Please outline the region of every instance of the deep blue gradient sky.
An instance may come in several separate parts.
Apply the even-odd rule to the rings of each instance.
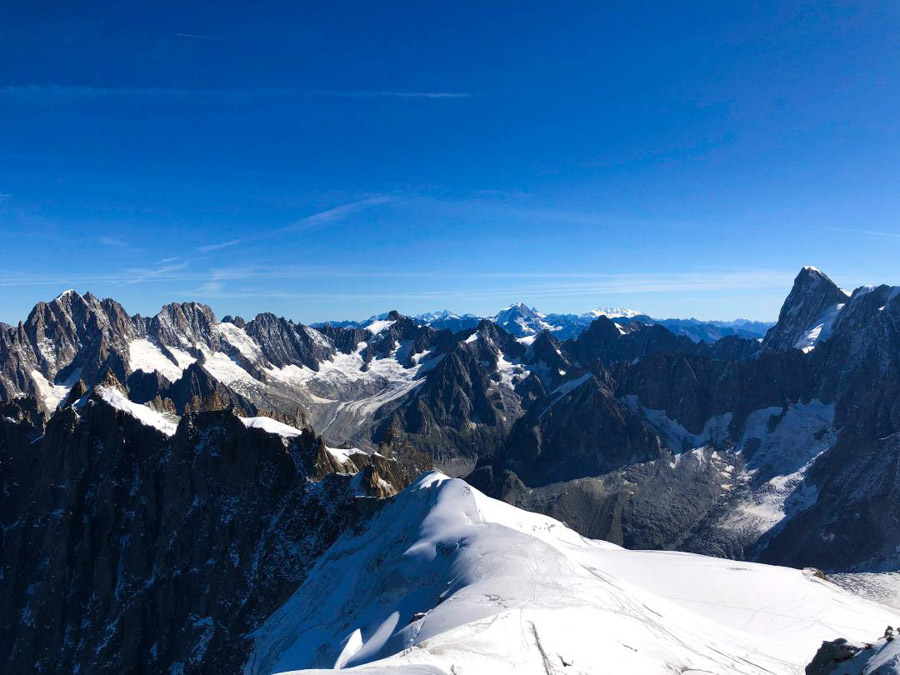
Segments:
[[[843,286],[900,282],[900,6],[897,2],[492,3],[42,3],[8,0],[0,26],[0,321],[17,322],[37,302],[70,287],[117,298],[131,311],[152,314],[166,301],[195,299],[211,304],[219,315],[269,310],[302,321],[362,317],[392,308],[411,313],[444,307],[487,315],[518,299],[547,311],[582,311],[602,305],[628,305],[657,316],[773,319],[800,266],[817,265]]]

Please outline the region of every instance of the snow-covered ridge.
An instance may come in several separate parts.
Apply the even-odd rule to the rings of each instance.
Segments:
[[[560,673],[801,673],[823,641],[842,636],[852,640],[869,640],[895,618],[893,610],[850,595],[831,584],[798,570],[672,552],[628,551],[612,544],[584,539],[557,521],[488,498],[466,484],[434,472],[420,479],[388,505],[361,535],[341,538],[319,561],[305,583],[254,635],[255,647],[244,672],[248,674],[292,671],[305,668],[359,668],[360,672],[399,673]]]
[[[288,425],[268,417],[260,416],[258,417],[243,417],[239,418],[242,424],[247,428],[260,429],[272,434],[284,437],[294,437],[303,434],[300,430]]]
[[[153,410],[146,406],[135,403],[130,400],[119,390],[110,386],[103,386],[96,389],[97,394],[106,402],[116,409],[127,413],[146,426],[153,427],[168,436],[174,435],[177,429],[177,422],[172,417]]]

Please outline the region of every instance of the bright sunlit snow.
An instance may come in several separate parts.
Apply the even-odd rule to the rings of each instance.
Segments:
[[[157,372],[172,383],[180,379],[185,368],[194,362],[193,358],[180,350],[177,356],[179,363],[173,363],[156,344],[147,339],[132,340],[128,345],[129,357],[129,364],[131,371],[142,371],[148,373]]]
[[[153,410],[146,406],[135,403],[129,400],[124,394],[114,387],[100,387],[96,390],[102,399],[117,409],[126,412],[137,419],[144,425],[153,427],[169,436],[173,435],[177,428],[177,422],[162,413]]]
[[[246,428],[254,428],[261,429],[269,433],[286,437],[292,437],[301,435],[301,431],[293,427],[268,417],[262,416],[257,417],[243,417],[239,418]]]
[[[255,633],[255,648],[245,673],[263,673],[358,666],[360,672],[398,673],[686,673],[801,673],[822,642],[842,636],[852,640],[870,640],[897,618],[892,610],[848,594],[834,585],[798,570],[671,552],[629,551],[605,542],[586,540],[557,521],[488,498],[463,482],[432,472],[407,489],[358,536],[345,535],[320,560],[302,587]]]
[[[37,370],[32,370],[31,374],[37,393],[42,400],[49,411],[54,411],[67,396],[72,387],[78,380],[80,372],[79,370],[63,384],[54,384],[49,381]]]

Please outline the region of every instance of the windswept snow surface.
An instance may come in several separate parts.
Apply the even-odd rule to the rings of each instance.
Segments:
[[[145,425],[153,427],[171,437],[176,431],[178,423],[168,416],[153,410],[146,406],[132,402],[121,392],[113,387],[99,387],[97,391],[101,398],[115,408],[129,414]]]
[[[261,416],[259,417],[248,417],[240,418],[241,422],[248,428],[255,428],[262,429],[269,433],[285,437],[293,437],[301,435],[302,432],[298,429],[268,417]]]
[[[861,641],[881,634],[897,615],[887,608],[853,596],[802,571],[673,552],[629,551],[605,542],[586,540],[555,520],[487,498],[466,483],[432,472],[404,491],[357,536],[346,534],[322,556],[304,584],[254,635],[255,647],[246,667],[246,674],[354,667],[366,673],[670,673],[802,673],[823,640],[840,637]]]

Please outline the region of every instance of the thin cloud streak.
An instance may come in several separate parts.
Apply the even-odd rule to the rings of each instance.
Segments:
[[[341,205],[327,209],[303,218],[290,225],[275,230],[271,234],[294,231],[301,231],[343,220],[345,218],[369,207],[394,201],[392,197],[384,196],[376,196]]]
[[[426,99],[458,99],[469,98],[473,95],[469,92],[424,91],[425,92],[411,91],[376,90],[372,91],[326,91],[320,92],[326,95],[342,98],[396,98],[413,99],[417,98]]]
[[[210,41],[239,42],[241,41],[230,38],[211,36],[198,34],[180,33],[177,32],[172,34],[177,37],[196,39]]]
[[[292,232],[300,232],[318,227],[323,227],[333,223],[338,222],[369,207],[390,202],[394,198],[386,196],[375,196],[329,208],[304,217],[294,223],[268,231],[258,233],[250,237],[243,237],[219,243],[209,244],[197,247],[198,251],[206,253],[224,249],[245,242],[255,242],[267,240]]]
[[[879,231],[849,228],[825,227],[824,230],[834,232],[848,233],[868,236],[886,238],[896,238],[900,239],[900,233],[894,233]]]
[[[231,247],[240,243],[245,240],[242,238],[236,238],[225,242],[197,247],[197,250],[201,252],[211,252]]]
[[[0,103],[4,100],[22,103],[39,103],[45,101],[67,100],[72,102],[109,99],[132,100],[158,99],[172,101],[214,100],[251,101],[276,97],[363,99],[374,99],[378,98],[443,100],[464,99],[472,96],[469,92],[422,91],[349,91],[309,90],[279,87],[222,89],[218,88],[102,87],[51,84],[47,85],[30,84],[0,87]]]
[[[673,293],[772,288],[783,288],[789,284],[789,277],[785,277],[786,283],[761,285],[757,284],[736,283],[723,285],[720,281],[672,283],[668,280],[645,280],[640,283],[626,282],[569,286],[561,285],[509,287],[490,289],[478,289],[371,293],[303,293],[262,289],[244,289],[236,291],[222,291],[211,292],[202,288],[191,291],[196,297],[226,299],[247,299],[338,300],[369,299],[382,300],[443,300],[464,297],[468,299],[499,299],[503,301],[530,300],[538,298],[550,298],[655,293]]]
[[[23,274],[0,275],[0,287],[35,285],[102,283],[133,283],[150,280],[165,282],[207,281],[211,278],[218,281],[277,280],[320,278],[357,279],[425,279],[436,280],[535,279],[584,280],[583,283],[564,282],[513,288],[491,289],[491,292],[522,292],[535,293],[606,291],[629,292],[703,290],[724,290],[783,287],[791,284],[792,274],[767,270],[748,272],[639,275],[634,273],[622,274],[574,275],[567,273],[513,273],[503,274],[472,272],[448,273],[413,271],[356,270],[345,268],[250,266],[230,268],[209,268],[193,271],[186,270],[193,264],[190,260],[177,263],[167,260],[165,264],[152,268],[126,268],[110,274],[72,274],[44,277]],[[460,293],[455,289],[446,293]],[[468,295],[471,291],[461,291]]]

